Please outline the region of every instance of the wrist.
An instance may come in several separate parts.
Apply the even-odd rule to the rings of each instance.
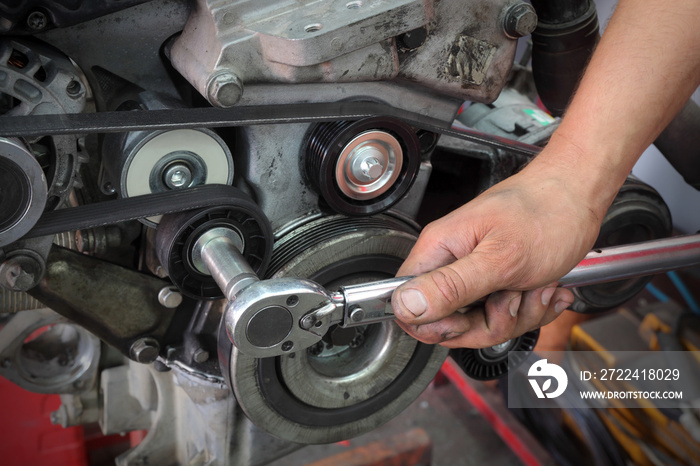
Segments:
[[[595,148],[587,147],[561,131],[557,131],[552,137],[546,148],[526,166],[523,172],[529,172],[535,179],[546,180],[552,180],[577,203],[590,212],[595,218],[600,223],[623,183],[629,174],[631,168],[609,148],[605,147]]]

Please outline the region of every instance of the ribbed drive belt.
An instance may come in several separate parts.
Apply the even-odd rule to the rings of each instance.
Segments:
[[[542,150],[538,147],[470,130],[455,129],[447,122],[380,103],[366,102],[335,102],[331,103],[319,103],[237,107],[229,109],[208,108],[197,108],[48,115],[0,117],[0,137],[26,137],[52,135],[122,132],[137,130],[165,130],[195,128],[231,127],[257,125],[325,122],[343,120],[357,120],[369,117],[383,116],[396,118],[420,129],[454,137],[530,158]],[[46,212],[25,238],[29,238],[117,223],[124,221],[215,205],[225,204],[234,188],[220,185],[206,185],[198,187],[96,203],[73,208]]]
[[[229,203],[240,195],[238,189],[227,185],[216,185],[212,184],[172,191],[112,200],[89,204],[76,207],[45,212],[35,225],[23,238],[31,238],[57,234],[62,232],[86,229],[132,220],[211,206],[222,205]]]

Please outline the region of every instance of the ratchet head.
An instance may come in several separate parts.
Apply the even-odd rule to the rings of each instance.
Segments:
[[[303,317],[311,311],[334,306],[332,297],[324,288],[312,281],[293,278],[281,278],[279,279],[259,281],[245,288],[230,300],[224,315],[224,323],[228,337],[243,354],[258,358],[278,356],[310,347],[318,342],[331,325],[331,314],[315,318],[310,328],[302,328]]]

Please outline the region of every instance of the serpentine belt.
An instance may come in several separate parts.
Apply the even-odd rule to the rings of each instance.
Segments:
[[[93,113],[0,117],[0,137],[25,137],[51,135],[120,132],[136,130],[167,130],[206,127],[227,127],[274,124],[308,123],[344,120],[357,120],[369,117],[384,116],[397,118],[417,128],[449,136],[531,158],[540,151],[539,147],[475,131],[452,128],[451,123],[383,104],[370,102],[336,102],[328,103],[293,104],[266,106],[235,107],[230,109],[209,108],[192,108],[142,111],[102,112]],[[235,188],[221,185],[205,185],[185,189],[107,201],[71,208],[45,212],[30,232],[23,237],[30,238],[95,227],[140,218],[216,205],[226,204]]]

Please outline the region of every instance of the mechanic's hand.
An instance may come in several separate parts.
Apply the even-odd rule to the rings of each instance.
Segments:
[[[496,345],[548,323],[571,304],[574,298],[570,291],[556,286],[556,281],[577,265],[594,244],[602,219],[601,211],[588,204],[572,184],[554,170],[538,170],[533,160],[523,171],[496,185],[462,207],[426,227],[397,275],[420,275],[397,289],[392,298],[392,305],[400,326],[412,336],[426,343],[439,343],[448,347],[480,348]],[[487,303],[464,312],[454,312],[487,295]]]

